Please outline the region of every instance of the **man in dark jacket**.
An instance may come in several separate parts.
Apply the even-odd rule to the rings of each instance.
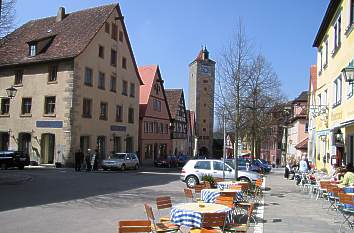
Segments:
[[[86,170],[87,172],[91,171],[92,167],[91,166],[91,149],[88,149],[88,150],[87,154],[85,158],[86,166]]]
[[[75,156],[75,171],[81,171],[81,165],[83,161],[84,157],[84,156],[83,152],[79,149],[80,150],[76,151]]]

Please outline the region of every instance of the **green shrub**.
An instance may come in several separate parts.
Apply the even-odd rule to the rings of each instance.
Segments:
[[[206,182],[204,181],[206,181],[210,183],[211,187],[216,187],[216,183],[214,177],[210,175],[203,175],[202,177],[202,181]]]

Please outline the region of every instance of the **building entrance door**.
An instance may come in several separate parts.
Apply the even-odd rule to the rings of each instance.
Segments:
[[[46,133],[47,134],[42,134],[41,139],[41,163],[44,164],[52,164],[54,163],[55,143],[55,136],[54,134]]]
[[[0,151],[8,150],[9,148],[9,138],[10,136],[8,132],[0,132]]]
[[[19,133],[18,144],[18,150],[23,152],[29,155],[31,154],[31,134],[29,133]]]
[[[97,147],[99,155],[97,156],[99,156],[99,160],[100,162],[106,158],[106,137],[104,136],[98,136],[97,139]]]
[[[127,153],[131,153],[134,152],[133,149],[133,138],[131,137],[127,137],[126,140],[126,151]]]

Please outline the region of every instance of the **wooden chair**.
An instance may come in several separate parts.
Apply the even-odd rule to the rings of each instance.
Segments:
[[[118,222],[118,232],[121,233],[142,232],[152,232],[151,221],[147,220],[123,220]]]
[[[202,214],[201,229],[200,233],[220,233],[224,232],[224,230],[226,219],[227,213],[225,212],[221,212],[223,213],[204,213]]]
[[[348,208],[344,205],[350,205],[354,206],[354,196],[343,193],[339,192],[341,193],[338,193],[339,197],[339,203],[341,204],[341,208],[338,209],[342,212],[344,219],[340,226],[339,232],[343,232],[341,230],[343,225],[347,222],[349,226],[353,231],[354,227],[354,221],[351,221],[350,218],[353,217],[354,217],[354,208]]]
[[[254,205],[252,204],[248,206],[247,217],[246,223],[231,223],[226,225],[224,229],[224,232],[229,232],[242,233],[240,232],[244,233],[248,231],[250,224],[250,220],[252,217],[253,212],[254,208]]]
[[[235,200],[234,196],[221,196],[221,195],[217,197],[215,201],[215,204],[219,204],[224,205],[232,209],[234,209],[235,205],[234,207],[234,200]]]
[[[167,196],[156,197],[156,205],[160,218],[160,220],[161,222],[170,221],[168,216],[161,216],[160,210],[169,209],[173,206],[172,205],[171,197]]]
[[[152,207],[147,204],[144,204],[145,209],[148,220],[152,222],[152,232],[176,232],[179,230],[179,226],[176,225],[169,222],[157,222],[155,221],[155,217],[153,212]]]
[[[207,189],[211,189],[211,183],[208,181],[204,181],[204,188]]]
[[[201,190],[204,189],[205,189],[205,185],[203,184],[196,184],[194,188],[195,196],[200,198]]]
[[[215,183],[219,182],[223,182],[225,180],[222,178],[214,178]]]
[[[184,191],[185,197],[187,202],[190,201],[192,201],[193,203],[194,199],[193,193],[191,189],[185,188]]]

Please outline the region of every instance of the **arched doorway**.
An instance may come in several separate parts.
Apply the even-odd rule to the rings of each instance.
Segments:
[[[46,133],[47,134],[42,134],[41,139],[41,163],[44,164],[53,164],[54,162],[55,139],[55,135],[54,134]]]
[[[31,134],[29,133],[19,133],[18,142],[18,150],[23,152],[29,155],[31,154]]]
[[[202,156],[208,157],[209,153],[208,148],[204,146],[200,148],[199,151],[199,155]]]
[[[0,150],[8,150],[9,148],[9,142],[10,136],[8,132],[0,132]]]

